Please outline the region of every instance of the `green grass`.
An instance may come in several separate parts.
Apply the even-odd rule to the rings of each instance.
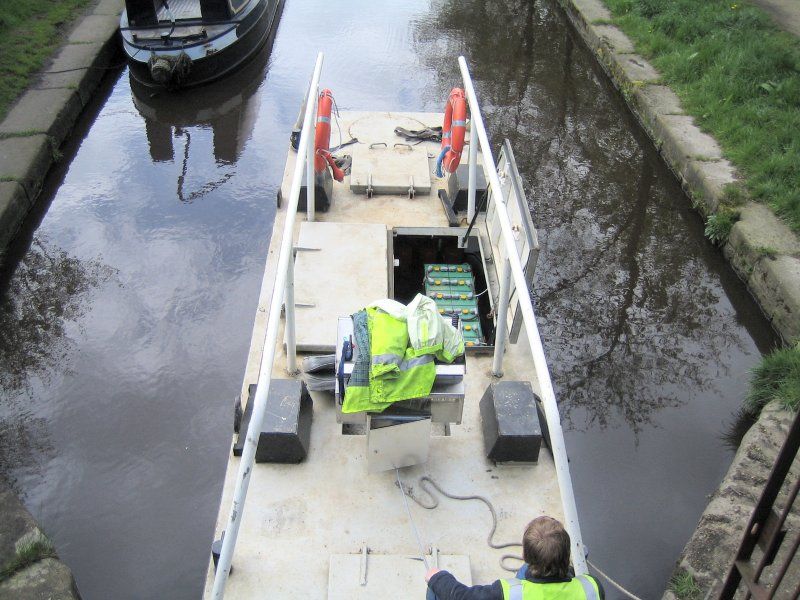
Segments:
[[[784,407],[796,412],[800,404],[800,343],[794,347],[778,350],[764,357],[759,365],[753,370],[750,391],[745,402],[745,408],[753,414],[758,414],[763,406],[775,399]]]
[[[26,0],[22,2],[9,1],[0,1],[0,119],[4,118],[13,102],[27,86],[33,74],[39,71],[61,41],[61,34],[68,23],[88,4],[90,0]]]
[[[768,15],[740,0],[604,0],[614,14],[614,21],[633,39],[638,51],[645,55],[661,73],[664,81],[679,95],[686,111],[695,117],[700,127],[714,136],[720,143],[726,156],[745,177],[748,196],[768,204],[795,232],[800,231],[800,78],[800,40],[776,29]]]
[[[52,542],[44,536],[40,537],[22,546],[15,555],[0,571],[0,583],[12,577],[16,573],[41,560],[48,558],[55,558],[56,554]]]
[[[721,207],[718,212],[709,216],[706,221],[705,234],[708,239],[713,243],[720,246],[725,244],[727,241],[734,223],[739,219],[739,212],[725,207]]]
[[[669,587],[679,600],[694,600],[701,597],[701,590],[690,573],[684,570],[680,570],[675,573],[670,580]]]

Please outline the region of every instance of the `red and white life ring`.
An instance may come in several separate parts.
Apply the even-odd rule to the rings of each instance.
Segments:
[[[318,101],[317,118],[315,129],[315,139],[314,168],[316,173],[321,173],[330,165],[334,178],[338,181],[342,181],[344,177],[344,172],[336,164],[329,150],[330,143],[331,123],[331,114],[333,102],[333,95],[330,89],[325,88],[320,92]]]
[[[442,131],[442,151],[447,150],[442,160],[442,167],[449,173],[455,172],[459,164],[464,145],[466,132],[467,104],[464,90],[460,88],[453,88],[447,101]]]

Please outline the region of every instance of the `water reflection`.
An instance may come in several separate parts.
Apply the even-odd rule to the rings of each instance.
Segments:
[[[553,1],[436,2],[429,19],[422,19],[413,40],[423,63],[437,73],[434,93],[441,99],[460,81],[450,66],[457,55],[466,54],[493,142],[511,141],[542,245],[533,292],[542,335],[564,423],[573,480],[585,543],[594,550],[592,560],[642,597],[660,597],[675,561],[729,463],[732,451],[721,439],[744,395],[748,370],[774,342],[774,335],[720,255],[703,238],[701,221],[600,69]],[[610,598],[622,597],[614,590],[608,590]]]
[[[115,270],[99,260],[85,260],[72,256],[42,235],[36,235],[29,250],[14,270],[7,264],[0,278],[0,360],[0,483],[9,486],[19,494],[25,493],[18,485],[19,478],[29,473],[40,473],[45,463],[53,457],[53,447],[47,420],[37,415],[34,404],[37,399],[33,389],[33,380],[40,386],[47,386],[55,374],[62,375],[67,370],[74,343],[68,332],[81,327],[80,321],[86,310],[86,297],[91,291],[115,276]]]
[[[236,172],[231,167],[237,163],[252,135],[261,102],[260,89],[271,48],[268,44],[243,68],[228,78],[210,85],[182,92],[155,92],[140,84],[131,76],[130,81],[134,104],[145,121],[145,133],[148,141],[150,156],[154,163],[173,162],[177,151],[181,169],[176,181],[176,195],[181,202],[190,203],[205,196],[225,184]],[[215,164],[210,174],[203,171],[190,175],[188,166],[201,160],[196,150],[192,151],[192,133],[196,130],[211,130],[213,139],[212,150]]]
[[[585,428],[623,422],[637,434],[664,408],[679,406],[687,400],[680,390],[689,387],[702,392],[714,386],[704,365],[721,363],[720,353],[741,346],[737,323],[719,318],[717,306],[724,295],[701,255],[676,241],[688,236],[703,245],[703,239],[692,233],[692,216],[680,207],[683,196],[653,156],[643,152],[626,119],[609,117],[619,110],[608,93],[598,93],[599,83],[590,61],[575,55],[575,42],[561,21],[563,16],[546,3],[477,1],[464,3],[444,2],[416,38],[420,52],[432,66],[465,50],[494,134],[512,141],[543,246],[534,291],[565,419],[570,427]],[[445,44],[428,41],[435,31],[446,31]],[[443,90],[454,82],[444,76],[440,84]],[[504,35],[486,35],[486,31],[502,31]],[[717,375],[725,376],[724,364]]]
[[[52,372],[65,366],[71,349],[67,329],[80,326],[80,319],[87,309],[85,294],[115,276],[115,270],[99,260],[85,260],[72,256],[42,235],[37,235],[33,240],[29,250],[13,272],[5,272],[0,280],[0,342],[0,389],[6,399],[27,387],[30,380],[35,377],[47,384]]]

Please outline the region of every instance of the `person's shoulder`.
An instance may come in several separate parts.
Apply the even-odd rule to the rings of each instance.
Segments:
[[[605,600],[605,594],[604,589],[600,580],[596,577],[587,573],[583,576],[589,579],[596,584],[599,591],[600,600]]]

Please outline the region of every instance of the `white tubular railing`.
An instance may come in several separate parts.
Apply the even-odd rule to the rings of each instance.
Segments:
[[[269,310],[269,315],[252,414],[238,470],[236,488],[217,566],[212,595],[214,599],[222,599],[243,514],[248,487],[253,468],[259,433],[265,414],[269,387],[271,380],[280,319],[281,306],[287,287],[288,270],[293,259],[293,232],[299,196],[309,145],[313,143],[315,101],[324,55],[319,52],[308,92],[296,163],[286,209],[287,209],[276,273]],[[313,176],[308,183],[308,188],[313,188]]]
[[[542,345],[530,296],[523,292],[528,289],[523,270],[518,258],[513,231],[505,204],[499,199],[495,204],[512,275],[518,292],[519,306],[522,313],[534,365],[539,382],[561,496],[566,528],[570,536],[572,545],[572,562],[577,575],[588,573],[587,568],[565,445],[559,412]],[[483,165],[488,175],[490,187],[496,191],[496,197],[500,198],[502,189],[472,81],[464,56],[458,59],[472,119],[470,146],[474,144],[477,136],[483,158]],[[504,313],[500,318],[508,319]]]

